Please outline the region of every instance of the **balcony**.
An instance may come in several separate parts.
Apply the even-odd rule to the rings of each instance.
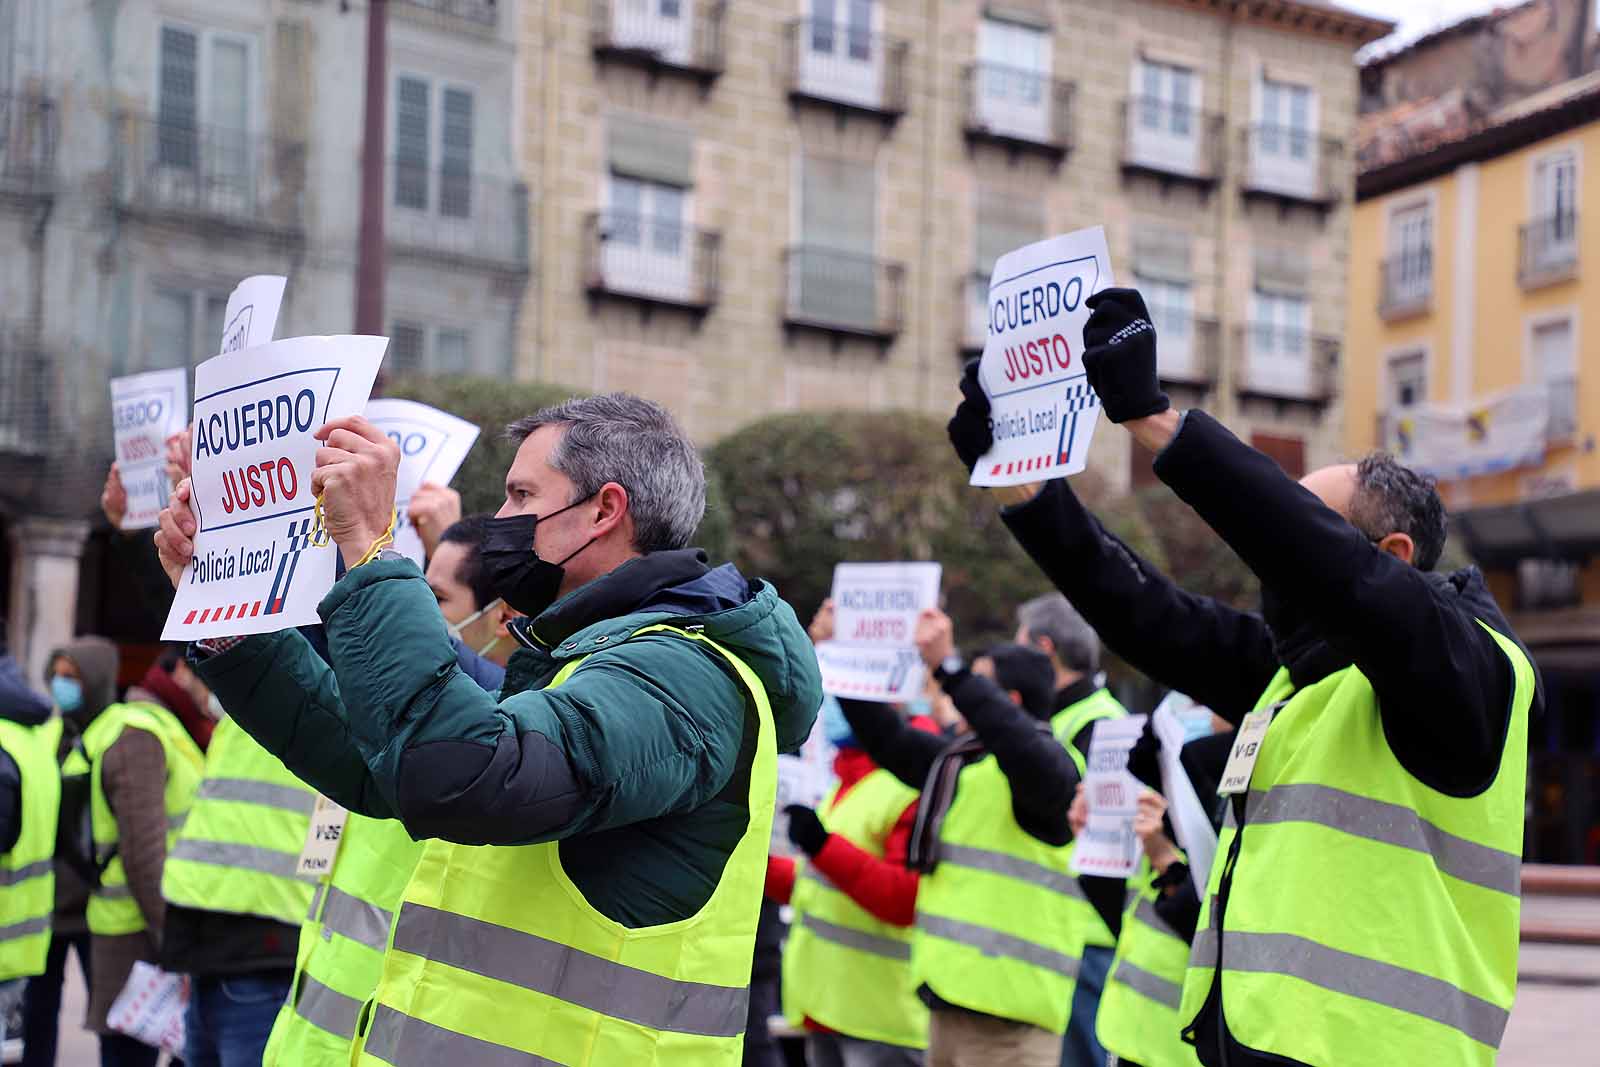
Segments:
[[[390,163],[387,176],[388,202],[385,238],[392,253],[422,258],[450,260],[465,266],[524,277],[529,269],[527,186],[518,181],[488,177],[452,168],[424,168],[397,161]]]
[[[1578,384],[1575,376],[1550,380],[1546,384],[1548,403],[1548,413],[1546,427],[1546,442],[1552,444],[1559,444],[1572,441],[1577,437],[1579,428],[1578,409]]]
[[[1348,172],[1344,167],[1344,145],[1337,140],[1320,137],[1310,130],[1259,124],[1242,131],[1244,155],[1247,164],[1241,189],[1245,196],[1278,202],[1283,207],[1299,204],[1327,210],[1341,199],[1342,184]]]
[[[719,293],[720,234],[697,230],[673,221],[615,213],[592,213],[585,219],[585,287],[591,296],[610,296],[637,301],[643,304],[673,306],[704,313],[716,303]]]
[[[1236,385],[1240,395],[1284,402],[1297,402],[1320,406],[1329,403],[1337,393],[1338,339],[1269,323],[1251,323],[1238,328],[1236,351],[1242,356],[1238,368]]]
[[[402,15],[446,25],[452,24],[491,30],[497,29],[499,20],[497,0],[392,0],[392,7]]]
[[[858,336],[888,344],[902,331],[904,265],[852,252],[815,246],[796,246],[785,249],[785,293],[784,320],[786,326],[821,330],[840,336]]]
[[[1142,174],[1167,182],[1178,180],[1209,189],[1219,180],[1224,122],[1222,116],[1151,97],[1131,97],[1124,101],[1122,107],[1124,129],[1122,167],[1124,174]]]
[[[869,114],[893,121],[906,111],[905,68],[909,46],[906,41],[873,33],[853,24],[817,19],[797,19],[786,25],[789,79],[788,92],[792,101],[827,104],[841,109]]]
[[[63,412],[59,364],[38,342],[33,330],[0,323],[0,455],[23,458],[39,458],[53,454],[62,442],[56,418]]]
[[[991,63],[981,63],[964,68],[967,109],[964,130],[968,140],[997,143],[1014,148],[1028,148],[1041,151],[1059,161],[1072,147],[1072,104],[1074,85],[1041,72]]]
[[[1423,247],[1386,260],[1381,265],[1380,274],[1379,315],[1388,322],[1426,313],[1431,308],[1433,292],[1433,268],[1431,247]]]
[[[1196,317],[1176,318],[1155,313],[1157,321],[1158,353],[1158,376],[1163,384],[1181,386],[1203,391],[1216,384],[1220,363],[1219,328],[1215,319]]]
[[[194,224],[225,225],[238,231],[302,237],[305,225],[303,203],[307,175],[305,142],[275,139],[226,128],[162,122],[154,117],[123,115],[118,146],[118,204],[122,210],[136,217]]]
[[[715,81],[725,68],[724,26],[726,2],[671,5],[677,13],[670,15],[660,13],[668,5],[656,0],[593,0],[591,33],[592,47],[595,58],[638,66],[654,74],[662,72],[677,72],[695,79],[704,87]]]
[[[1526,223],[1519,228],[1519,254],[1518,281],[1522,288],[1531,289],[1574,279],[1578,276],[1579,256],[1579,239],[1576,213],[1567,213],[1549,216]]]
[[[988,309],[987,302],[990,274],[976,270],[961,281],[959,301],[962,312],[960,352],[966,356],[978,355],[985,349],[987,340]]]
[[[25,93],[0,93],[0,196],[36,197],[47,195],[55,188],[55,153],[58,134],[58,116],[54,100],[41,94]]]

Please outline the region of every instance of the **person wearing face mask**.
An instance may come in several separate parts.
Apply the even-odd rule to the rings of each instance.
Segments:
[[[356,1037],[355,1062],[397,1066],[538,1059],[569,1064],[736,1064],[739,1060],[775,787],[777,751],[795,751],[808,735],[820,701],[820,672],[802,627],[774,589],[687,547],[704,514],[704,468],[693,446],[661,406],[623,393],[571,400],[511,425],[518,452],[506,476],[506,502],[488,528],[480,554],[496,594],[527,616],[510,624],[517,646],[498,700],[462,674],[435,597],[412,562],[383,547],[393,523],[398,447],[363,417],[327,424],[311,487],[321,495],[327,530],[349,568],[320,606],[332,665],[324,664],[292,630],[196,646],[199,670],[237,719],[297,773],[353,812],[398,820],[425,845],[394,916],[380,982]],[[195,524],[186,483],[163,515],[157,542],[174,583],[192,557]]]
[[[783,954],[782,990],[785,1016],[807,1030],[807,1062],[815,1067],[902,1067],[921,1064],[927,1041],[927,1010],[917,996],[909,964],[919,874],[905,866],[918,795],[877,764],[856,741],[838,699],[826,697],[821,714],[827,737],[837,750],[833,768],[838,781],[817,810],[800,804],[787,807],[789,838],[805,857],[769,856],[766,887],[768,898],[793,907],[789,938]],[[816,643],[833,639],[833,604],[826,600],[807,630]],[[938,737],[937,725],[907,708],[901,710],[909,725]]]
[[[1541,705],[1536,671],[1476,569],[1434,575],[1446,537],[1445,511],[1433,484],[1385,454],[1315,471],[1299,483],[1200,410],[1176,413],[1158,383],[1155,330],[1137,291],[1116,288],[1090,296],[1083,368],[1108,417],[1156,457],[1154,471],[1230,545],[1263,582],[1264,614],[1251,614],[1183,591],[1104,529],[1061,480],[997,491],[1008,527],[1044,571],[1124,660],[1236,721],[1255,707],[1228,782],[1229,820],[1220,838],[1180,1005],[1183,1030],[1205,1067],[1377,1067],[1400,1063],[1492,1064],[1503,1035],[1516,987],[1520,865],[1529,721]],[[969,470],[992,445],[989,404],[971,366],[948,432]]]
[[[348,813],[331,869],[317,888],[301,926],[295,970],[288,996],[280,1007],[260,1062],[266,1067],[348,1062],[361,1006],[374,994],[382,971],[383,955],[392,913],[399,904],[422,847],[399,821]],[[451,523],[433,536],[425,575],[456,647],[458,667],[486,691],[498,692],[514,644],[505,625],[518,614],[504,605],[489,586],[482,566],[481,547],[488,516],[474,515]],[[432,498],[453,498],[453,491],[435,488]],[[436,529],[436,521],[418,527]]]
[[[177,718],[159,703],[137,700],[114,704],[118,655],[116,646],[102,638],[78,638],[50,654],[46,677],[63,717],[69,751],[62,765],[64,799],[58,841],[57,883],[89,888],[85,916],[90,936],[88,1028],[99,1034],[102,1067],[155,1065],[160,1051],[109,1029],[106,1014],[126,983],[136,961],[155,962],[168,913],[159,888],[178,828],[189,814],[205,756]],[[69,802],[86,783],[87,803]]]

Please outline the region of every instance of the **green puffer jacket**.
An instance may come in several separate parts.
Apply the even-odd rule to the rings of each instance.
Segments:
[[[756,723],[744,690],[720,655],[672,634],[631,635],[655,623],[695,627],[742,658],[764,682],[773,706],[779,750],[795,750],[808,734],[821,699],[819,672],[810,642],[791,609],[767,583],[746,580],[730,565],[711,569],[700,552],[685,550],[642,556],[565,596],[535,620],[519,620],[519,641],[498,700],[462,673],[433,596],[414,563],[379,560],[346,574],[321,603],[330,667],[297,630],[254,637],[198,663],[199,671],[237,721],[302,779],[353,811],[402,821],[414,837],[506,846],[559,839],[566,871],[596,909],[629,927],[688,918],[707,900],[745,826]],[[582,669],[556,691],[542,689],[566,660],[587,656]]]

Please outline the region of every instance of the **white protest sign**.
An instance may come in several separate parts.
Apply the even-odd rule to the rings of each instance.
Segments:
[[[219,354],[238,352],[272,342],[287,279],[283,276],[258,275],[244,279],[233,291],[227,303]]]
[[[191,502],[198,523],[193,560],[182,576],[162,638],[179,641],[270,632],[318,622],[316,605],[334,582],[336,549],[315,524],[311,483],[318,443],[311,434],[328,420],[363,412],[388,342],[382,337],[341,336],[292,338],[249,350],[249,359],[218,356],[197,367],[194,405]]]
[[[1086,297],[1114,283],[1103,228],[1094,227],[1031,244],[999,257],[991,278],[986,307],[987,339],[979,368],[979,380],[991,403],[994,446],[973,468],[972,486],[1011,486],[1076,474],[1086,467],[1090,444],[1099,418],[1099,400],[1088,385],[1081,361],[1083,328],[1089,316]]]
[[[877,702],[905,702],[919,696],[923,682],[923,665],[913,642],[919,612],[936,606],[942,568],[936,563],[887,563],[837,565],[832,592],[835,614],[834,640],[817,645],[816,652],[822,671],[824,691],[837,696]]]
[[[1218,836],[1180,760],[1180,754],[1188,736],[1185,726],[1179,717],[1180,713],[1203,709],[1185,695],[1174,691],[1163,700],[1152,715],[1152,730],[1160,743],[1159,759],[1164,795],[1168,805],[1167,813],[1178,839],[1177,844],[1184,851],[1191,878],[1200,899],[1205,899],[1205,889],[1217,846]]]
[[[396,486],[397,522],[394,548],[422,566],[425,562],[423,542],[406,515],[410,500],[418,487],[425,482],[448,484],[479,436],[479,427],[457,417],[414,401],[384,398],[369,401],[365,415],[399,446],[402,454]]]
[[[165,472],[165,440],[185,427],[188,418],[187,369],[175,368],[112,379],[110,384],[116,455],[120,476],[129,501],[121,529],[132,530],[156,526],[160,511],[166,506],[170,489]]]
[[[1094,724],[1084,781],[1089,813],[1084,831],[1076,837],[1071,866],[1075,874],[1127,878],[1138,872],[1143,847],[1133,830],[1138,798],[1144,787],[1127,769],[1128,754],[1143,732],[1146,715],[1131,715],[1113,719],[1101,719]]]
[[[792,856],[797,851],[788,838],[788,817],[784,808],[796,803],[817,809],[834,781],[833,765],[837,749],[828,739],[823,717],[819,714],[807,739],[797,754],[780,754],[777,758],[777,789],[769,851],[775,855]]]
[[[164,1050],[173,1056],[182,1055],[185,1045],[185,1018],[190,992],[188,977],[166,972],[149,962],[135,961],[126,983],[113,1002],[107,1014],[107,1027],[151,1047]]]

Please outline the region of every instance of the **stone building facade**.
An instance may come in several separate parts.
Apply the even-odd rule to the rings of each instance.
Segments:
[[[706,440],[768,412],[799,408],[947,411],[962,360],[983,347],[981,302],[995,255],[1031,239],[1103,222],[1119,280],[1142,286],[1153,305],[1174,398],[1215,410],[1296,470],[1329,458],[1338,451],[1336,361],[1344,320],[1357,80],[1352,54],[1389,27],[1321,3],[981,0],[557,0],[523,9],[524,174],[536,193],[536,266],[518,349],[518,373],[587,389],[635,389],[666,403]],[[1122,434],[1101,434],[1093,462],[1122,485],[1149,476]]]

